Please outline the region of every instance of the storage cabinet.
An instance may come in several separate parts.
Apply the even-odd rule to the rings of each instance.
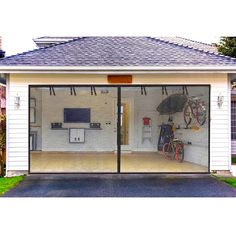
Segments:
[[[69,142],[72,143],[84,143],[85,141],[85,129],[79,128],[70,128],[69,131]]]
[[[37,148],[37,131],[30,131],[30,151],[36,150]]]

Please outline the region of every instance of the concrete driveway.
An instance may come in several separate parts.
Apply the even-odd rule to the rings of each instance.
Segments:
[[[236,189],[232,188],[228,185],[219,181],[215,178],[209,175],[136,175],[134,174],[130,175],[126,174],[118,175],[75,175],[70,174],[66,175],[31,175],[26,177],[18,186],[6,193],[3,197],[236,197]]]

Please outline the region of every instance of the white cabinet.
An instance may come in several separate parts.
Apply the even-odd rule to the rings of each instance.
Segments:
[[[70,128],[69,131],[69,142],[72,143],[84,143],[85,141],[85,129],[79,128]]]

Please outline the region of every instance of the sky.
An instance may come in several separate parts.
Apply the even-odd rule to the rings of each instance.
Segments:
[[[0,0],[0,8],[1,12],[0,25],[0,34],[2,38],[3,49],[7,55],[10,55],[34,49],[35,45],[31,39],[42,36],[154,36],[179,36],[208,43],[217,42],[219,41],[220,36],[232,36],[236,35],[235,18],[235,4],[233,0],[215,1],[200,0],[196,1],[186,0],[173,1],[145,0],[140,1],[122,0],[117,1],[111,0],[54,0]]]

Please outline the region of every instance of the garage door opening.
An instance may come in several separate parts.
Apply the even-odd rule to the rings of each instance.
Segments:
[[[209,173],[209,106],[210,86],[149,86],[87,86],[73,85],[68,86],[56,85],[38,86],[31,85],[29,89],[29,124],[30,128],[29,135],[30,173],[194,173]]]
[[[209,154],[209,86],[170,86],[154,87],[144,86],[142,87],[128,87],[122,88],[121,100],[121,104],[127,104],[129,108],[125,116],[125,110],[121,115],[123,121],[126,116],[126,124],[120,126],[129,127],[120,133],[126,132],[129,142],[125,145],[121,145],[121,172],[141,172],[145,173],[150,172],[159,173],[168,172],[208,172]]]

